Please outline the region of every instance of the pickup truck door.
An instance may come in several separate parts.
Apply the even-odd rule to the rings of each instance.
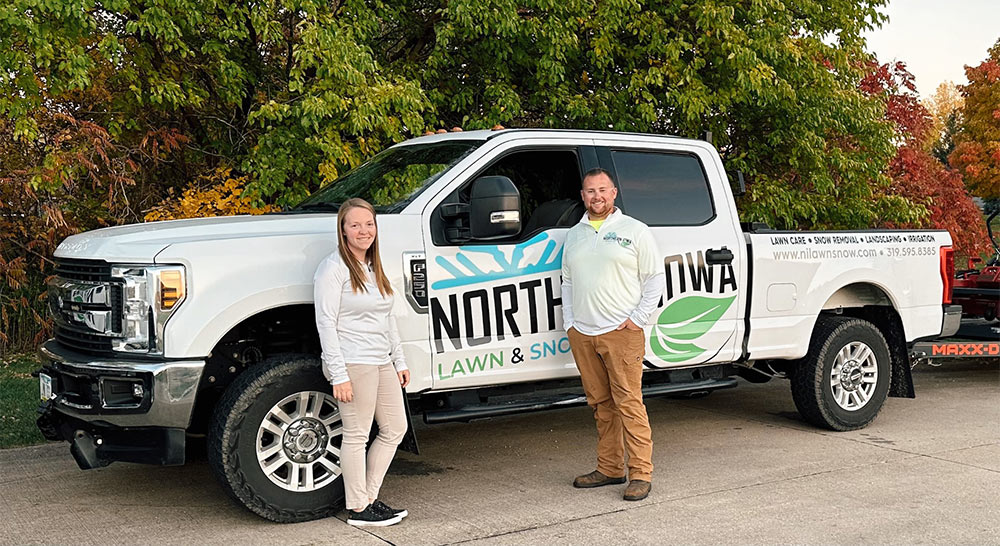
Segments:
[[[666,275],[663,298],[646,327],[647,366],[653,368],[684,367],[714,362],[728,362],[738,359],[741,352],[743,301],[740,291],[745,289],[745,252],[732,198],[716,155],[704,147],[671,144],[668,149],[659,144],[608,139],[595,141],[601,166],[614,173],[620,191],[616,204],[626,214],[642,221],[650,227],[660,251]]]
[[[561,292],[561,258],[566,232],[584,213],[579,191],[582,172],[597,166],[596,152],[588,139],[553,138],[506,142],[489,152],[443,192],[445,197],[431,202],[425,215],[426,264],[430,326],[432,379],[435,390],[551,379],[578,375],[562,325]],[[521,202],[521,233],[499,241],[462,240],[462,221],[448,205],[466,202],[472,183],[481,176],[508,176],[519,189]]]

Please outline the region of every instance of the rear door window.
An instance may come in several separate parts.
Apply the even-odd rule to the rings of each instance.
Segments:
[[[715,212],[706,176],[699,159],[693,155],[642,151],[614,150],[612,154],[615,171],[618,178],[620,198],[625,213],[651,226],[703,225],[715,217]]]

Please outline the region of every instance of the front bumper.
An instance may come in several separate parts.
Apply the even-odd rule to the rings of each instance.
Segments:
[[[184,432],[190,423],[198,387],[205,364],[204,360],[186,360],[182,361],[101,359],[73,352],[50,340],[39,349],[43,367],[37,373],[47,375],[52,381],[52,398],[39,407],[38,426],[48,439],[69,441],[73,444],[71,450],[81,468],[92,468],[105,465],[112,461],[146,462],[156,464],[184,464]]]

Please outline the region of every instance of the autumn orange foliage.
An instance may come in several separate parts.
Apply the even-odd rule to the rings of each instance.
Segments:
[[[961,87],[965,102],[962,129],[956,137],[957,146],[949,158],[952,165],[963,174],[965,182],[974,194],[987,199],[1000,199],[1000,39],[990,50],[989,57],[978,66],[965,68],[969,84]]]
[[[990,250],[982,214],[965,189],[961,174],[954,170],[948,169],[924,150],[915,146],[902,146],[890,166],[890,175],[893,180],[893,191],[927,207],[934,228],[949,230],[956,253],[962,256],[977,256]]]
[[[41,200],[26,181],[3,175],[0,179],[0,228],[3,234],[0,244],[0,354],[25,350],[40,343],[49,332],[50,323],[44,312],[44,294],[40,297],[38,288],[43,282],[52,265],[51,256],[60,240],[75,231],[67,224],[59,209]]]
[[[40,134],[38,140],[29,142],[14,138],[9,125],[0,122],[0,156],[5,160],[0,177],[0,270],[0,355],[31,349],[50,333],[50,319],[46,316],[44,284],[54,265],[51,257],[61,239],[81,230],[104,226],[116,221],[116,215],[126,215],[130,202],[122,197],[124,188],[134,185],[135,164],[128,152],[117,146],[106,130],[95,123],[77,119],[67,114],[40,109],[32,114]]]
[[[154,221],[216,216],[224,216],[246,214],[259,214],[279,211],[278,207],[271,205],[255,206],[242,195],[248,180],[248,176],[233,176],[232,170],[227,167],[220,167],[209,174],[200,177],[178,197],[173,196],[174,191],[158,206],[152,208],[145,216],[145,221]]]
[[[3,161],[0,177],[0,287],[0,355],[32,350],[51,333],[51,321],[45,311],[45,283],[55,265],[52,256],[61,240],[72,234],[91,229],[139,221],[143,210],[162,196],[162,188],[147,181],[156,175],[158,167],[172,162],[189,139],[172,127],[147,131],[137,146],[126,145],[97,122],[78,118],[64,111],[41,108],[32,112],[32,123],[37,129],[37,138],[30,140],[16,138],[9,121],[0,120],[0,157]]]
[[[885,95],[887,118],[896,126],[896,135],[900,142],[896,157],[890,162],[889,174],[893,181],[889,191],[928,208],[930,227],[949,231],[957,254],[963,256],[977,256],[990,250],[983,216],[966,189],[959,171],[949,169],[930,155],[925,146],[927,134],[932,129],[932,120],[928,111],[917,99],[913,76],[907,71],[904,63],[898,62],[893,64],[873,65],[869,75],[862,84],[862,89],[871,94]],[[925,226],[890,226],[889,227],[929,227]]]

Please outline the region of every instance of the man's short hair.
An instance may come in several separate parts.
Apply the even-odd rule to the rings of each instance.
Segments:
[[[587,171],[583,176],[581,180],[581,187],[583,181],[587,178],[593,176],[601,175],[602,174],[608,177],[608,179],[612,181],[613,185],[617,186],[612,173],[605,169],[599,167],[595,167]]]

